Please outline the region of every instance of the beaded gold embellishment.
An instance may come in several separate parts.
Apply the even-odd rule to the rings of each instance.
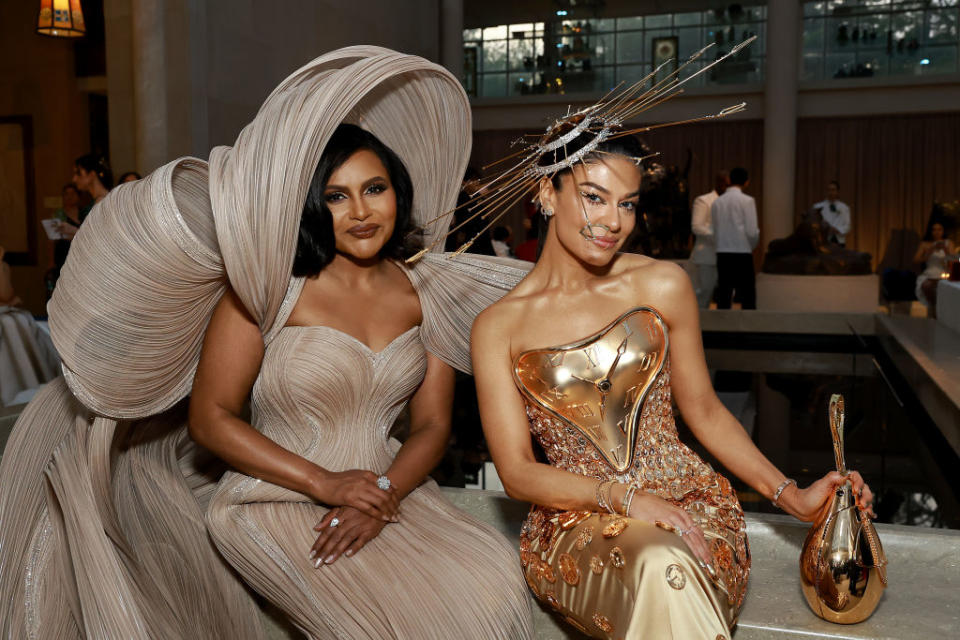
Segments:
[[[580,580],[580,570],[574,557],[567,553],[563,553],[559,555],[558,564],[559,571],[565,582],[573,586],[577,585]]]
[[[594,555],[590,560],[590,568],[593,573],[598,575],[602,573],[605,565],[602,559],[598,556]]]
[[[628,526],[628,520],[625,518],[619,518],[614,520],[605,526],[602,531],[603,538],[612,538],[621,534]]]
[[[548,582],[555,583],[557,579],[556,575],[553,568],[547,563],[541,562],[539,568],[541,577]]]
[[[583,550],[593,540],[594,530],[592,526],[586,526],[578,532],[576,540],[575,547],[578,550]]]
[[[673,589],[680,590],[684,588],[686,584],[686,576],[681,566],[677,564],[670,564],[667,568],[665,573],[667,582]]]
[[[614,629],[613,625],[608,618],[603,615],[599,613],[595,613],[592,618],[595,625],[601,630],[606,633],[612,633]]]
[[[616,568],[620,569],[624,567],[626,563],[625,556],[621,548],[619,547],[613,547],[609,554],[611,564]]]
[[[751,560],[743,512],[727,479],[717,473],[679,439],[672,407],[669,349],[665,346],[656,357],[664,366],[648,387],[646,397],[635,397],[639,403],[634,446],[626,470],[615,463],[628,460],[625,451],[618,452],[614,464],[602,454],[583,430],[575,428],[571,421],[589,427],[594,423],[576,416],[557,416],[526,396],[526,411],[531,432],[552,466],[603,482],[611,480],[637,486],[639,491],[655,495],[684,510],[705,533],[713,559],[711,581],[735,610],[739,610],[743,602]],[[618,516],[601,515],[601,525],[596,525],[597,513],[586,514],[591,520],[579,529],[567,528],[584,517],[585,512],[557,510],[541,506],[533,506],[521,532],[520,549],[540,557],[555,557],[558,545],[563,544],[562,550],[585,551]],[[609,381],[613,387],[605,407],[612,413],[614,406],[613,395],[631,387],[647,377],[622,366],[627,360],[626,353]],[[611,354],[606,355],[595,373],[584,360],[570,360],[569,350],[561,348],[554,354],[559,361],[567,353],[565,366],[578,376],[592,381],[613,364]],[[618,547],[599,556],[605,567],[612,564],[613,570],[625,567],[627,559],[623,550]],[[616,333],[612,337],[613,348],[621,343],[626,334]],[[585,565],[581,570],[593,570],[594,564],[584,556]],[[617,406],[618,411],[625,408],[622,401]],[[517,378],[518,387],[526,382]],[[523,559],[533,565],[527,555]]]

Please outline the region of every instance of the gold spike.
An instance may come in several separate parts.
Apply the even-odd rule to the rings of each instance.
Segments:
[[[431,246],[423,249],[405,260],[405,264],[413,264],[419,261],[425,254],[429,252],[434,245],[432,244]]]
[[[453,252],[448,255],[448,259],[461,255],[463,253],[473,245],[475,238],[473,238],[466,242]]]

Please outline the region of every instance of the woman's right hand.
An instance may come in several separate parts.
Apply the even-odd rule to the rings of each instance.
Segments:
[[[341,472],[331,472],[326,479],[324,495],[319,499],[330,506],[350,506],[370,516],[389,522],[398,522],[399,497],[393,487],[385,491],[377,486],[377,474],[366,470],[353,469]]]
[[[703,532],[689,514],[682,509],[657,496],[638,492],[632,501],[630,507],[629,517],[650,523],[680,535],[695,557],[704,564],[712,566],[713,558]]]

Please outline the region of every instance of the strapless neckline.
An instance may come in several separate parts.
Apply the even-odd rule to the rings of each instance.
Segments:
[[[629,308],[612,321],[599,330],[592,333],[586,337],[577,339],[566,344],[531,348],[526,349],[518,353],[513,360],[513,365],[515,369],[520,359],[524,356],[534,352],[553,351],[562,351],[580,348],[599,338],[632,315],[641,312],[648,312],[654,315],[662,325],[665,335],[667,332],[666,324],[658,310],[653,307],[643,305],[639,305]]]
[[[394,338],[379,350],[375,350],[358,338],[344,331],[328,325],[287,325],[281,328],[281,332],[289,330],[326,330],[335,334],[345,339],[349,342],[359,347],[370,356],[375,358],[380,357],[386,353],[408,336],[419,331],[422,325],[414,325]]]

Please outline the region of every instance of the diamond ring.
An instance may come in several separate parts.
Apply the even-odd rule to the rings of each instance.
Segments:
[[[377,487],[384,491],[388,491],[392,486],[390,479],[386,475],[382,475],[377,478]]]
[[[335,518],[332,518],[329,524],[329,527],[332,528],[338,527],[341,521],[338,517],[333,517]]]

